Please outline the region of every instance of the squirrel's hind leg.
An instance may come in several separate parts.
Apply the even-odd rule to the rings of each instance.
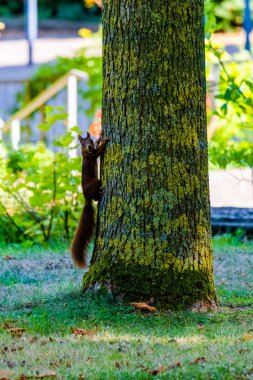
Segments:
[[[83,193],[85,198],[90,200],[94,200],[96,201],[100,199],[101,197],[100,188],[101,190],[101,182],[99,179],[95,178],[91,179],[93,180],[88,181],[88,182],[83,188]]]

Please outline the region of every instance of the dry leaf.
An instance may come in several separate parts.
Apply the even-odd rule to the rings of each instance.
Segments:
[[[243,349],[243,348],[239,350],[240,355],[241,354],[249,352],[249,350],[247,349]]]
[[[5,260],[14,260],[17,258],[12,256],[7,255],[2,258]]]
[[[5,329],[8,329],[14,326],[11,325],[11,321],[5,321],[2,325],[1,323],[1,327]]]
[[[206,331],[207,330],[205,325],[201,323],[199,323],[197,327],[199,331]]]
[[[48,373],[43,373],[38,375],[37,374],[35,378],[41,379],[48,378],[55,378],[57,377],[57,373],[55,372],[46,372]]]
[[[156,308],[149,305],[144,302],[131,302],[130,305],[131,305],[137,310],[139,310],[145,312],[156,312],[157,310]]]
[[[38,341],[38,338],[36,336],[32,336],[28,338],[29,343],[34,343]]]
[[[12,327],[6,330],[14,337],[18,337],[17,338],[21,337],[24,331],[26,331],[26,329],[24,328]]]
[[[10,347],[4,346],[2,350],[1,351],[6,353],[7,352],[15,352],[23,350],[24,348],[23,346],[17,347],[13,346],[15,347]]]
[[[149,370],[148,373],[154,376],[155,376],[160,373],[165,371],[166,368],[163,366],[161,366],[153,370]]]
[[[18,338],[22,336],[23,332],[27,330],[24,328],[22,328],[16,327],[12,325],[8,322],[6,322],[1,326],[5,329],[14,337],[18,337]]]
[[[6,328],[6,326],[11,326],[11,324],[16,323],[19,321],[17,320],[12,319],[8,319],[4,321],[5,322],[0,325],[2,328]]]
[[[180,362],[177,362],[169,366],[168,367],[169,371],[171,369],[174,369],[182,366]]]
[[[193,364],[201,364],[206,362],[206,358],[204,357],[198,357],[200,358],[196,358],[193,362],[190,363]]]
[[[245,341],[252,340],[253,338],[253,334],[244,334],[243,337],[244,342]]]
[[[10,378],[11,374],[10,371],[6,370],[0,369],[0,380],[11,380],[11,376]]]
[[[57,373],[55,372],[46,372],[41,374],[35,375],[26,375],[22,374],[20,378],[19,379],[19,380],[36,379],[42,379],[51,378],[55,378],[57,377]]]
[[[205,313],[212,310],[217,309],[217,308],[216,304],[212,301],[196,301],[195,303],[191,305],[188,309],[193,312]]]
[[[83,336],[90,336],[88,337],[94,336],[97,332],[97,330],[93,330],[78,328],[71,327],[71,330],[73,334]]]
[[[168,340],[168,343],[177,343],[177,339],[173,338],[172,338]]]

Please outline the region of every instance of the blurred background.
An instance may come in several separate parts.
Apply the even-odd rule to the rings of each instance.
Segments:
[[[60,0],[53,1],[45,0],[14,0],[8,1],[0,0],[0,22],[2,22],[2,30],[0,41],[0,118],[5,122],[18,110],[23,108],[35,97],[61,77],[72,69],[79,69],[88,75],[86,55],[92,56],[96,60],[99,56],[92,74],[100,70],[101,60],[101,36],[99,32],[101,21],[101,9],[94,1],[74,0],[76,1]],[[43,102],[42,107],[36,107],[36,114],[29,112],[28,118],[20,118],[23,133],[20,137],[23,142],[35,142],[39,139],[46,140],[48,145],[52,143],[52,132],[55,137],[58,133],[57,126],[44,137],[34,127],[43,119],[44,104],[49,104],[54,106],[66,104],[67,91],[63,89],[57,90],[57,96],[53,95]],[[88,121],[84,111],[83,113],[80,108],[74,124],[83,125],[86,130]],[[85,108],[90,107],[83,99],[78,99],[78,105]],[[87,80],[81,80],[80,89],[86,90]],[[101,80],[101,75],[98,79],[99,86]],[[72,84],[72,91],[76,91]],[[92,58],[88,64],[91,65]],[[71,83],[74,83],[74,76]],[[79,97],[83,96],[80,92]]]
[[[83,201],[77,189],[80,183],[80,159],[75,136],[88,130],[96,138],[101,129],[101,95],[102,73],[101,42],[101,0],[0,0],[0,186],[0,244],[19,243],[28,246],[38,243],[46,244],[54,240],[67,241],[72,235]],[[207,98],[207,106],[212,216],[213,233],[235,231],[239,234],[253,233],[253,87],[252,38],[252,2],[248,0],[206,0],[205,6]]]

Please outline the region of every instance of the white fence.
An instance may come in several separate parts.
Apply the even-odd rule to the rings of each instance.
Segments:
[[[6,121],[0,119],[0,139],[3,139],[5,133],[10,132],[11,143],[14,149],[17,149],[21,139],[21,121],[26,119],[48,102],[51,99],[57,95],[62,89],[67,88],[67,111],[68,115],[67,126],[68,130],[77,125],[78,109],[78,81],[81,80],[87,82],[88,77],[86,73],[82,71],[73,69],[63,76],[33,99],[23,108],[15,113]],[[74,157],[76,154],[75,150],[70,149],[69,154]]]

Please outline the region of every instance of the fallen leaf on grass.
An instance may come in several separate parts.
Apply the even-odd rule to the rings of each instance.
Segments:
[[[201,331],[206,331],[207,330],[204,324],[200,323],[197,325],[198,330]]]
[[[24,332],[27,330],[24,328],[13,327],[7,330],[13,337],[17,337],[18,338],[22,336],[23,332]]]
[[[19,380],[36,379],[42,379],[51,378],[55,378],[57,377],[57,373],[55,372],[48,372],[44,373],[36,375],[28,375],[22,374],[19,379]]]
[[[2,258],[5,260],[14,260],[17,258],[12,256],[7,255]]]
[[[20,338],[20,341],[24,342],[33,343],[37,342],[38,340],[39,339],[35,336],[24,336]]]
[[[239,350],[240,355],[241,354],[249,352],[249,350],[247,349],[243,349],[243,348]]]
[[[180,367],[182,367],[182,366],[181,362],[177,362],[173,364],[172,363],[169,367],[168,365],[168,370],[173,369]]]
[[[25,330],[26,332],[26,329],[24,328],[22,328],[14,326],[7,322],[6,322],[1,326],[5,329],[14,337],[16,337],[20,338],[22,335]]]
[[[190,311],[194,312],[205,313],[209,311],[217,309],[217,308],[216,304],[212,301],[208,301],[204,300],[205,301],[197,301],[191,305],[188,309]]]
[[[157,310],[156,308],[149,305],[144,302],[131,302],[130,305],[131,305],[137,310],[139,310],[145,312],[156,312]]]
[[[200,357],[196,358],[193,362],[190,363],[193,364],[201,364],[206,362],[206,358],[204,357]]]
[[[161,366],[155,369],[147,371],[150,375],[156,376],[156,375],[165,371],[166,369],[165,367],[161,365]]]
[[[7,320],[5,320],[2,324],[1,322],[0,327],[5,329],[9,327],[12,327],[13,325],[13,323],[17,323],[18,321],[19,320],[9,319]]]
[[[97,330],[93,330],[78,328],[71,327],[71,330],[73,334],[81,336],[89,336],[89,337],[93,336],[97,334]]]
[[[0,369],[0,380],[11,380],[10,375],[11,377],[11,375],[10,371],[6,370]]]
[[[4,346],[2,350],[1,348],[1,352],[7,354],[5,353],[11,352],[15,352],[20,351],[24,349],[25,348],[21,346],[19,347],[10,347]]]
[[[253,338],[253,334],[244,334],[243,337],[244,342],[245,341],[252,340]]]
[[[168,340],[168,343],[177,343],[177,339],[173,338],[172,338]]]

